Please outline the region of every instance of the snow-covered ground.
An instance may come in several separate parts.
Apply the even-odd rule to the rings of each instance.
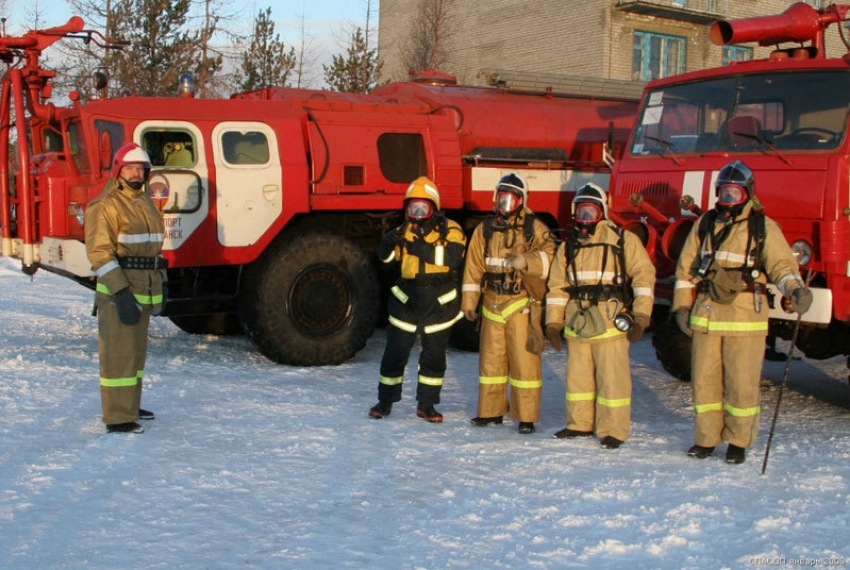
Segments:
[[[546,351],[543,413],[536,435],[520,436],[513,422],[480,429],[469,424],[477,399],[477,355],[452,351],[441,406],[446,422],[436,426],[415,418],[411,382],[389,418],[376,422],[365,415],[374,401],[385,332],[379,330],[355,359],[343,365],[309,369],[274,365],[255,352],[244,337],[191,337],[164,319],[153,319],[143,405],[158,414],[144,435],[104,434],[98,391],[96,319],[90,316],[92,293],[66,279],[40,271],[31,282],[13,259],[0,260],[0,569],[227,569],[656,568],[845,567],[850,559],[850,392],[844,359],[793,362],[766,476],[759,475],[783,363],[768,363],[764,374],[762,435],[743,466],[729,466],[718,456],[700,462],[684,455],[693,437],[689,385],[672,380],[659,366],[648,338],[633,346],[633,438],[617,451],[602,450],[595,439],[555,440],[551,435],[564,425],[564,352]]]

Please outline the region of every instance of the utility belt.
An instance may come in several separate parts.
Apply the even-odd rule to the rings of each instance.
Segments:
[[[739,292],[742,293],[746,292],[767,294],[767,288],[764,284],[756,282],[743,282],[742,287]],[[711,281],[707,280],[698,282],[697,289],[699,293],[711,294]]]
[[[515,278],[508,279],[508,275],[504,273],[490,272],[485,272],[483,276],[483,282],[485,289],[491,290],[500,294],[514,295],[519,294],[522,289],[522,282]]]
[[[571,299],[585,301],[590,301],[605,302],[612,299],[624,302],[622,286],[616,285],[604,285],[600,287],[599,285],[584,285],[582,286],[568,286],[561,288],[570,295]]]
[[[403,282],[412,284],[416,287],[436,287],[445,285],[454,284],[457,280],[454,272],[451,271],[446,273],[430,273],[432,274],[422,273],[417,275],[413,278],[407,279],[402,279]]]
[[[126,269],[153,270],[168,269],[168,260],[161,256],[119,256],[117,260],[121,268]]]

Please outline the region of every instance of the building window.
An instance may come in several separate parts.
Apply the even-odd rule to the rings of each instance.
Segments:
[[[723,48],[723,57],[722,61],[723,65],[727,65],[732,62],[747,61],[751,60],[753,56],[753,49],[749,47],[737,46],[727,46]]]
[[[685,72],[685,53],[686,49],[685,38],[681,37],[638,31],[634,31],[633,67],[632,80],[641,81],[648,81]]]
[[[806,3],[818,9],[822,7],[822,0],[804,0],[805,2]]]

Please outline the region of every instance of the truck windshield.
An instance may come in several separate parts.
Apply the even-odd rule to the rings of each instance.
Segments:
[[[648,93],[632,144],[631,154],[639,155],[722,152],[767,152],[771,149],[793,151],[834,149],[840,145],[847,127],[848,104],[850,100],[850,71],[796,72],[740,75],[660,88]]]

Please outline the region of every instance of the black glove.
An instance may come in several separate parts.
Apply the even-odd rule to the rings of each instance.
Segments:
[[[689,324],[690,316],[690,309],[678,309],[674,314],[675,321],[677,325],[681,332],[690,338],[694,334]]]
[[[129,287],[126,287],[114,295],[114,303],[118,313],[119,320],[126,325],[134,325],[138,323],[140,319],[142,311],[141,307],[136,301]]]
[[[643,314],[635,314],[633,324],[631,328],[627,333],[627,338],[630,343],[634,343],[642,338],[646,330],[650,325],[650,317]]]
[[[800,287],[791,294],[790,300],[792,308],[794,311],[801,315],[806,313],[809,309],[813,301],[813,295],[810,289],[806,287]]]
[[[387,232],[383,237],[379,245],[378,254],[381,259],[386,259],[391,254],[395,247],[402,243],[403,237],[403,228],[400,226]]]
[[[546,336],[553,348],[558,351],[562,350],[563,346],[563,342],[562,338],[561,333],[563,329],[563,324],[548,324],[546,330]]]

